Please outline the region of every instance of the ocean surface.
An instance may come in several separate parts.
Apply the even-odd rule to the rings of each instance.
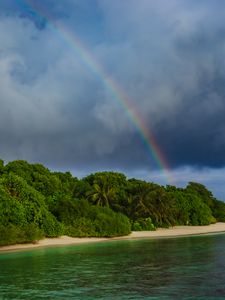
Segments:
[[[147,239],[142,240],[102,242],[95,244],[38,249],[20,252],[0,253],[0,299],[21,299],[25,300],[44,299],[64,300],[69,299],[136,299],[217,299],[225,299],[225,234],[205,236],[151,240]]]

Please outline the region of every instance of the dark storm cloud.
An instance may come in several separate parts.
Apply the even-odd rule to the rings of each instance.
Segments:
[[[145,0],[139,1],[102,1],[86,2],[69,0],[62,3],[57,1],[39,1],[48,11],[53,19],[59,19],[71,33],[75,32],[88,46],[90,51],[123,88],[155,135],[170,165],[175,168],[184,166],[221,167],[225,165],[225,159],[223,155],[225,151],[225,121],[224,117],[225,103],[225,63],[224,59],[225,47],[225,3],[218,1],[154,1]],[[0,151],[2,157],[7,160],[23,158],[32,161],[39,161],[54,167],[90,170],[96,168],[132,170],[147,170],[158,168],[139,132],[120,103],[105,86],[101,78],[83,61],[71,42],[64,39],[62,34],[56,32],[46,24],[46,20],[25,5],[25,1],[0,2],[0,136],[1,140]]]
[[[225,28],[218,28],[213,32],[198,32],[184,39],[183,37],[176,40],[175,47],[176,53],[185,61],[187,65],[194,62],[196,70],[193,76],[196,77],[196,83],[194,89],[187,90],[182,87],[177,86],[177,91],[181,96],[181,100],[179,104],[174,107],[174,111],[166,117],[166,121],[158,126],[158,133],[159,139],[162,145],[174,166],[178,166],[183,164],[190,165],[217,167],[224,166],[225,162],[224,149],[225,151],[225,121],[224,117],[225,113],[225,65],[223,57],[225,48]]]

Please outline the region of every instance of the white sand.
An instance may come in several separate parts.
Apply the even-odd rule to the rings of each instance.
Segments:
[[[211,234],[216,233],[220,233],[225,232],[225,223],[218,223],[205,226],[176,226],[171,228],[165,229],[160,228],[155,231],[133,231],[130,235],[121,237],[111,238],[75,238],[64,236],[57,238],[48,238],[41,240],[36,243],[26,244],[19,244],[7,246],[0,247],[0,251],[11,251],[28,249],[35,248],[50,246],[68,245],[89,243],[106,241],[119,240],[133,239],[148,238],[163,238],[184,236],[193,235]]]

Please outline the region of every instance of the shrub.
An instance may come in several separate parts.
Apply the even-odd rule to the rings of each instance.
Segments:
[[[103,207],[91,205],[87,200],[68,199],[64,199],[58,203],[56,211],[56,215],[59,221],[63,223],[65,227],[65,233],[72,236],[116,236],[125,235],[129,234],[131,230],[131,226],[128,218],[120,213],[116,213],[111,209],[107,207]]]
[[[149,216],[148,218],[141,218],[135,221],[134,222],[132,225],[132,230],[137,231],[144,231],[144,230],[148,231],[152,231],[156,230],[156,229],[153,223],[152,224],[152,220]]]
[[[43,237],[43,233],[37,226],[33,224],[29,224],[29,226],[23,228],[17,227],[14,225],[10,224],[7,226],[0,225],[0,245],[8,245],[22,243],[34,242],[38,240]]]

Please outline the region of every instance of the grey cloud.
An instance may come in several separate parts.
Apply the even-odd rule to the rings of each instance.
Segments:
[[[225,161],[223,156],[224,150],[224,98],[224,44],[225,40],[224,29],[224,14],[223,10],[224,5],[217,1],[214,5],[205,2],[193,3],[186,1],[173,1],[164,6],[164,1],[155,2],[151,1],[142,1],[138,8],[134,3],[129,6],[125,4],[121,5],[117,2],[112,4],[106,1],[103,5],[109,16],[112,24],[110,28],[116,36],[120,36],[119,32],[122,26],[121,35],[121,40],[117,41],[119,48],[122,43],[122,49],[117,58],[120,62],[114,72],[129,92],[141,112],[155,133],[160,144],[172,166],[189,164],[217,166],[224,165]],[[118,13],[118,19],[115,30],[112,26]],[[126,10],[128,17],[123,19]],[[127,45],[127,51],[122,51]]]
[[[112,78],[120,84],[147,124],[152,130],[172,168],[185,165],[202,166],[221,166],[225,164],[223,155],[225,148],[224,130],[225,126],[224,115],[224,59],[225,31],[223,5],[216,1],[214,6],[209,2],[179,1],[142,1],[137,5],[136,1],[101,1],[95,2],[100,19],[90,16],[90,23],[94,27],[94,31],[80,26],[79,33],[83,33],[82,40],[89,41],[90,33],[94,35],[89,45],[90,49]],[[7,14],[0,18],[0,135],[1,141],[0,152],[2,157],[8,160],[19,158],[42,162],[52,166],[89,169],[98,168],[133,170],[148,170],[156,169],[157,165],[144,144],[137,129],[118,99],[116,99],[103,83],[101,76],[97,76],[89,66],[83,62],[77,52],[49,27],[39,28],[32,17],[21,18],[21,14]],[[65,1],[63,6],[51,4],[55,18],[60,18],[73,33],[79,9],[78,1]],[[104,25],[104,34],[98,39],[98,25]],[[88,8],[83,4],[82,9],[83,14]],[[4,7],[0,7],[6,12],[11,7]],[[89,21],[79,20],[84,23]],[[76,5],[77,11],[73,11]]]

